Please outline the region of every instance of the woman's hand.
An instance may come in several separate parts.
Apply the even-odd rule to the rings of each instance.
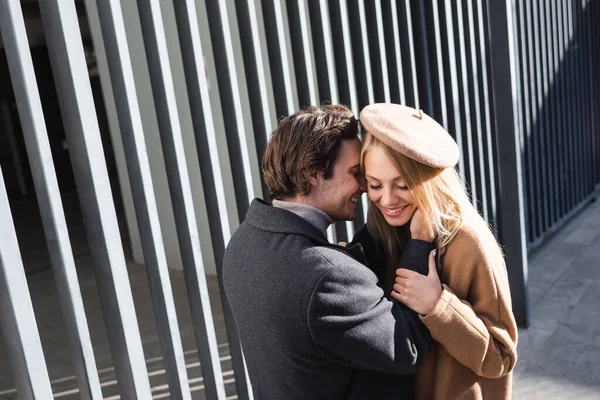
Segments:
[[[424,217],[420,209],[417,208],[412,217],[410,222],[410,226],[411,238],[425,241],[432,242],[434,238],[431,235],[428,228],[425,223]]]
[[[396,277],[391,296],[395,299],[401,302],[419,314],[426,315],[432,311],[439,299],[442,293],[442,286],[437,271],[435,257],[436,249],[429,254],[429,274],[425,276],[413,271],[405,269],[398,269],[396,272]]]

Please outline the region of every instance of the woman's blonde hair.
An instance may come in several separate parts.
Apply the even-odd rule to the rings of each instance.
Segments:
[[[455,168],[449,168],[441,169],[428,166],[403,155],[367,132],[364,139],[361,154],[361,165],[364,170],[365,155],[375,147],[380,148],[396,168],[406,183],[414,198],[417,206],[421,211],[430,234],[435,240],[437,247],[441,249],[448,245],[462,227],[466,208],[471,207],[463,184]],[[410,236],[409,227],[394,227],[389,225],[380,211],[373,203],[369,202],[367,218],[367,227],[372,236],[386,248],[390,262],[397,262],[404,244]]]

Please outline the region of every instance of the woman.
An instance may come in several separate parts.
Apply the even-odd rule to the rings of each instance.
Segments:
[[[517,329],[512,310],[508,278],[502,252],[487,224],[470,203],[455,167],[459,152],[456,143],[440,125],[421,111],[395,104],[376,104],[364,108],[359,119],[366,130],[361,156],[368,187],[369,206],[367,228],[374,240],[385,248],[389,273],[383,287],[393,287],[392,296],[418,313],[436,343],[416,377],[417,399],[507,399],[511,397],[512,373],[516,360]],[[394,280],[395,267],[410,236],[411,226],[421,225],[434,242],[437,250],[431,251],[428,276],[404,269],[398,269]]]

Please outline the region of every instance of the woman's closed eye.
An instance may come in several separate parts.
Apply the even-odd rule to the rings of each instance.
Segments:
[[[381,184],[377,185],[369,184],[369,188],[372,190],[377,190],[382,188],[382,186]],[[406,186],[403,186],[395,184],[394,185],[396,188],[404,191],[410,189]]]

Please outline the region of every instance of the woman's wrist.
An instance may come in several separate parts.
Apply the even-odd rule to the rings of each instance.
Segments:
[[[424,316],[425,316],[431,313],[435,308],[435,307],[439,301],[443,292],[443,287],[440,283],[438,294],[437,292],[437,296],[432,296],[432,301],[431,301],[427,311],[425,314],[420,314]]]

